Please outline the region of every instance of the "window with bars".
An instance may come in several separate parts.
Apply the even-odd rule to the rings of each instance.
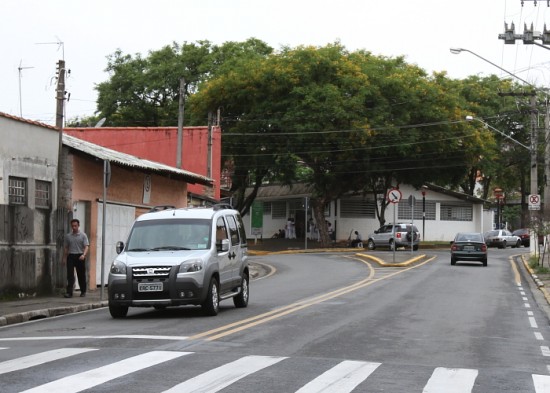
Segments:
[[[441,203],[440,212],[440,217],[441,221],[473,221],[473,210],[472,205],[465,204],[451,203]]]
[[[271,202],[264,202],[263,205],[263,214],[266,215],[271,215],[271,212],[272,206]]]
[[[277,202],[272,202],[271,210],[272,212],[272,218],[286,218],[287,216],[286,202],[284,201],[279,201]]]
[[[398,205],[398,220],[410,220],[412,215],[412,208],[409,204],[408,200],[401,200]],[[436,201],[425,201],[425,206],[426,220],[436,220]],[[421,220],[423,216],[423,211],[422,200],[416,200],[414,207],[414,220]]]
[[[36,180],[35,185],[35,206],[39,208],[50,208],[51,204],[51,182]]]
[[[9,195],[9,204],[14,205],[26,205],[27,189],[27,182],[25,178],[9,177],[8,193]]]
[[[342,218],[375,218],[375,202],[362,199],[342,199],[340,205],[340,214]]]

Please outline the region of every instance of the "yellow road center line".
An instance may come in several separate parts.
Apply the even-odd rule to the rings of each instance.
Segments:
[[[432,257],[425,261],[414,266],[398,271],[392,273],[383,277],[373,280],[374,270],[368,261],[359,260],[369,267],[370,272],[367,278],[349,286],[315,297],[311,299],[302,301],[253,317],[227,325],[202,333],[189,337],[191,339],[205,338],[206,340],[211,341],[236,333],[298,311],[311,306],[343,295],[371,285],[382,280],[387,279],[404,272],[422,266],[436,258]]]

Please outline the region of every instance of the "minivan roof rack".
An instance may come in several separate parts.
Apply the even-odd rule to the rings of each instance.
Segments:
[[[151,214],[151,212],[155,212],[163,210],[175,209],[175,206],[169,205],[160,205],[152,207],[149,211]]]
[[[229,209],[233,209],[233,208],[230,204],[224,203],[219,203],[214,205],[213,204],[213,209],[216,210]]]

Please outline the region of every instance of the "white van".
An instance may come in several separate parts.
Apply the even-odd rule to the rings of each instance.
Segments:
[[[117,251],[118,255],[111,265],[108,282],[109,310],[113,318],[124,318],[127,314],[129,307],[154,307],[159,310],[169,306],[192,305],[201,305],[206,315],[217,315],[220,301],[232,297],[236,308],[247,307],[249,298],[249,270],[247,260],[247,243],[245,231],[240,214],[227,205],[217,205],[213,207],[176,208],[165,206],[153,208],[150,212],[138,217],[134,223],[126,244],[117,242]]]

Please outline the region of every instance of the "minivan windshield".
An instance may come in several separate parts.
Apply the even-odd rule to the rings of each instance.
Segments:
[[[167,219],[163,220],[156,220],[140,221],[136,222],[129,237],[126,250],[135,252],[144,251],[186,250],[197,250],[210,248],[211,240],[211,220],[205,219]]]

